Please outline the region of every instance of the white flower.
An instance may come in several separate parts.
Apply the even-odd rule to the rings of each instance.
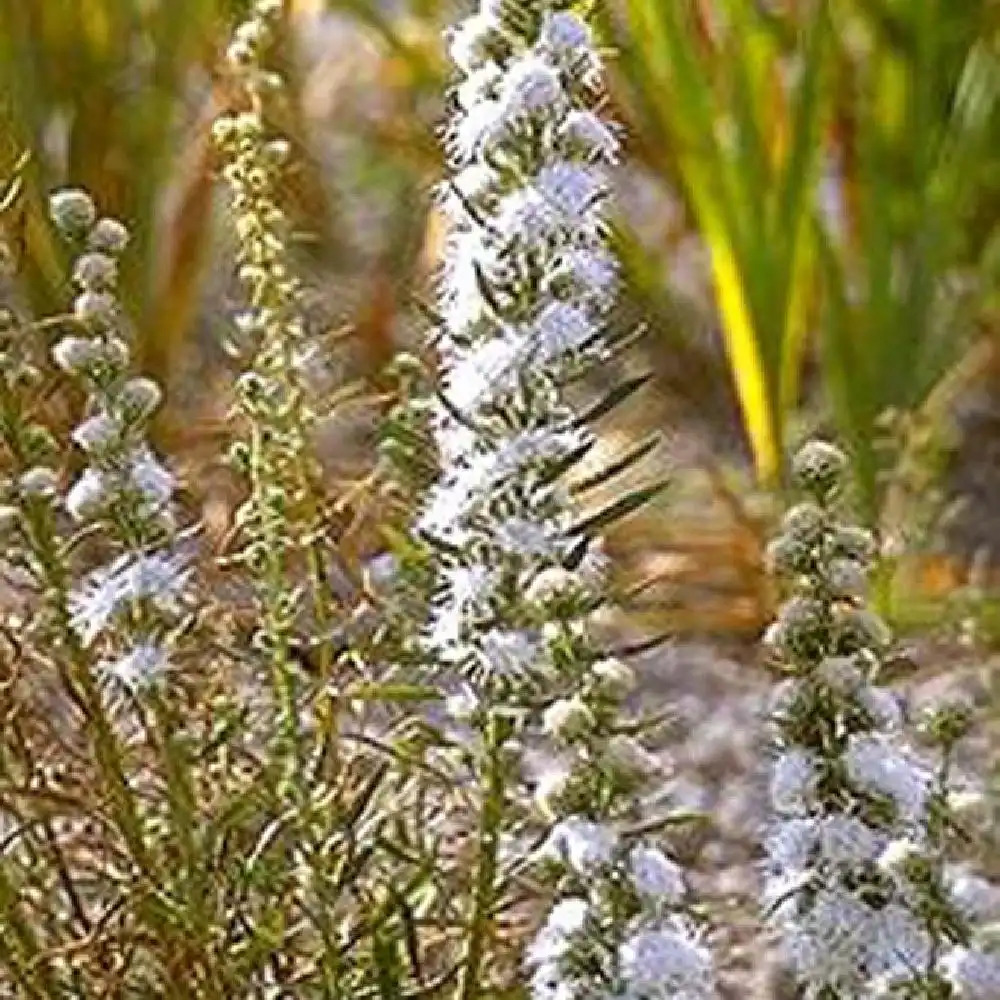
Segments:
[[[149,600],[163,610],[173,611],[191,575],[186,555],[170,553],[153,553],[136,556],[126,552],[107,566],[93,570],[70,596],[71,624],[85,646],[89,645],[119,611],[135,600]]]
[[[596,158],[608,163],[616,162],[621,148],[621,144],[614,130],[590,110],[573,110],[565,116],[558,130],[558,135],[571,151],[579,151],[589,158]]]
[[[558,962],[547,962],[538,966],[531,978],[531,1000],[576,1000],[578,994],[573,984],[565,980]]]
[[[960,1000],[1000,1000],[1000,955],[964,947],[954,947],[944,957],[941,964],[946,976],[953,986]]]
[[[573,592],[578,588],[576,574],[559,567],[549,567],[536,575],[530,582],[525,591],[525,597],[528,601],[536,603],[544,603]]]
[[[1000,888],[963,867],[955,867],[948,870],[947,885],[951,901],[967,919],[977,922],[992,922],[1000,919]]]
[[[55,471],[45,466],[35,466],[22,474],[17,482],[22,495],[28,497],[37,497],[50,498],[56,495],[58,487],[58,477]]]
[[[516,387],[521,347],[513,338],[498,337],[487,342],[467,354],[451,366],[445,377],[445,393],[449,402],[459,410],[466,411],[483,406],[512,391]]]
[[[661,899],[674,903],[680,902],[684,897],[686,890],[682,869],[657,848],[645,847],[640,845],[633,848],[629,856],[629,862],[633,884],[640,895],[656,900]]]
[[[594,870],[609,863],[616,848],[617,838],[614,832],[604,825],[578,817],[571,817],[557,824],[549,836],[549,846],[557,852],[573,870],[582,875],[593,874]]]
[[[83,323],[104,326],[111,325],[116,317],[118,307],[114,296],[106,292],[85,291],[74,299],[74,316]]]
[[[772,806],[779,815],[785,816],[804,815],[811,806],[818,778],[816,758],[806,751],[798,748],[791,748],[780,755],[773,764],[770,783],[770,794]]]
[[[925,927],[918,917],[905,906],[898,903],[891,903],[879,910],[873,920],[872,934],[868,942],[866,967],[869,974],[895,980],[906,980],[919,977],[927,972],[933,953],[933,942]]]
[[[854,734],[849,739],[845,759],[848,777],[854,784],[867,791],[890,798],[895,804],[903,820],[914,821],[922,816],[931,790],[932,772],[912,754],[902,749],[889,739],[880,735]]]
[[[904,719],[900,697],[895,693],[883,687],[871,685],[862,689],[858,698],[861,705],[871,717],[876,727],[889,731],[895,731],[901,729]]]
[[[130,478],[134,487],[144,499],[147,513],[162,509],[170,499],[177,483],[172,474],[162,465],[149,448],[141,448],[132,458],[130,470]]]
[[[557,210],[564,219],[571,223],[593,222],[588,215],[601,196],[606,192],[607,188],[603,172],[592,166],[562,162],[558,161],[542,168],[534,180],[537,189],[547,203]]]
[[[558,73],[540,59],[529,55],[513,64],[508,70],[502,86],[500,100],[511,114],[532,114],[557,108],[564,99],[564,95]]]
[[[817,669],[817,676],[835,692],[842,695],[848,695],[856,692],[863,682],[863,677],[857,665],[856,658],[849,656],[831,656],[823,659]]]
[[[458,164],[467,164],[490,149],[500,139],[505,135],[509,123],[505,106],[498,100],[483,100],[471,106],[465,114],[454,123],[448,131],[446,139],[450,154]]]
[[[559,740],[569,741],[589,731],[596,721],[593,713],[584,700],[577,694],[570,698],[558,699],[543,712],[542,725],[543,732]]]
[[[822,854],[825,861],[841,866],[857,867],[878,859],[886,838],[855,817],[834,814],[823,819],[820,826],[820,839]]]
[[[125,250],[130,238],[128,229],[120,220],[110,217],[101,217],[94,225],[87,237],[87,245],[90,250],[115,256],[119,255]]]
[[[93,200],[85,190],[77,188],[66,188],[54,192],[50,195],[48,205],[50,217],[56,226],[67,236],[78,236],[91,228],[96,220],[96,209]]]
[[[606,301],[617,289],[618,271],[617,264],[613,256],[601,250],[568,247],[562,251],[557,265],[552,274],[553,281],[567,281],[577,294],[588,296],[600,302]]]
[[[71,436],[73,441],[83,450],[89,453],[99,452],[107,449],[120,441],[122,430],[121,426],[117,420],[103,412],[94,415],[80,423],[73,431]]]
[[[591,674],[597,683],[599,690],[610,698],[621,698],[626,696],[634,689],[636,682],[635,671],[624,662],[616,658],[605,658],[594,663],[591,669]]]
[[[604,758],[607,764],[612,770],[634,778],[644,778],[666,771],[666,762],[650,752],[631,736],[619,734],[608,740],[604,753]]]
[[[502,676],[508,676],[526,671],[535,665],[539,656],[540,644],[536,636],[523,630],[509,630],[494,628],[485,633],[480,640],[480,650],[483,661],[490,672]]]
[[[455,88],[455,96],[459,106],[467,112],[482,100],[496,101],[496,87],[503,77],[502,71],[495,64],[487,64],[470,72]]]
[[[863,965],[873,932],[873,911],[852,893],[839,888],[824,888],[817,893],[810,907],[786,928],[784,943],[788,956],[801,980],[809,986],[808,996],[817,996],[825,988],[853,996],[858,985],[865,978]]]
[[[819,835],[819,826],[817,820],[802,818],[793,818],[782,821],[774,826],[765,839],[764,845],[768,869],[777,874],[801,874],[807,871],[814,862],[814,855]]]
[[[114,258],[99,252],[83,253],[76,261],[73,267],[72,279],[80,288],[99,291],[111,288],[117,283],[117,263]]]
[[[445,709],[449,716],[458,722],[466,723],[471,720],[480,707],[480,699],[469,685],[463,685],[460,691],[447,697],[445,703]]]
[[[620,960],[623,975],[631,992],[639,996],[651,996],[659,998],[680,997],[691,1000],[714,995],[714,982],[711,956],[694,935],[680,920],[671,920],[654,929],[642,930],[628,938],[620,947]]]
[[[555,361],[561,356],[577,351],[595,332],[594,326],[588,315],[581,309],[569,303],[555,302],[546,307],[532,326],[531,336],[534,359],[541,363]]]
[[[468,18],[452,31],[447,41],[450,58],[464,72],[469,73],[481,68],[489,57],[490,46],[494,43],[499,26],[497,19],[485,13],[481,12]]]
[[[568,12],[548,13],[543,22],[540,34],[540,44],[554,52],[572,55],[583,49],[590,47],[593,41],[589,27],[575,14]]]
[[[550,820],[555,820],[560,813],[559,806],[560,801],[565,794],[572,779],[572,769],[563,761],[556,760],[551,762],[541,771],[536,780],[533,798],[540,811]]]
[[[575,897],[568,897],[557,902],[550,911],[546,921],[527,951],[526,960],[529,965],[539,965],[552,962],[563,957],[569,949],[572,938],[583,930],[589,913],[590,905],[586,899]]]
[[[877,860],[878,867],[887,873],[897,876],[904,876],[911,861],[923,857],[924,850],[921,844],[907,837],[900,837],[890,841],[882,850]]]
[[[133,421],[146,418],[152,414],[159,406],[162,400],[162,391],[159,386],[154,380],[144,377],[135,377],[127,380],[118,391],[117,401],[125,413],[128,420]]]
[[[166,651],[158,644],[147,641],[140,643],[127,653],[113,661],[102,661],[99,665],[99,670],[133,691],[141,690],[158,680],[168,669],[168,657]]]
[[[100,514],[110,501],[113,490],[107,474],[92,467],[86,467],[66,495],[65,504],[69,513],[77,521],[87,520]]]

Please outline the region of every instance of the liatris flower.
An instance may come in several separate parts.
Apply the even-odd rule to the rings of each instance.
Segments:
[[[66,238],[74,240],[79,250],[71,277],[78,293],[72,308],[81,332],[61,339],[52,351],[55,364],[81,385],[87,393],[86,414],[72,433],[72,439],[88,460],[66,495],[65,508],[78,524],[99,528],[118,553],[109,564],[93,570],[69,597],[70,622],[85,647],[101,640],[108,655],[101,661],[104,674],[136,690],[158,679],[167,669],[172,632],[181,619],[190,570],[178,547],[172,500],[177,482],[146,441],[145,426],[160,404],[162,392],[154,380],[129,374],[130,353],[125,324],[116,296],[118,260],[128,241],[127,229],[119,220],[98,217],[92,202],[83,190],[58,191],[51,200],[51,216]]]
[[[603,997],[600,975],[608,975],[633,997],[707,996],[712,964],[680,909],[682,881],[676,867],[655,845],[629,839],[623,832],[655,765],[643,747],[614,732],[621,701],[632,683],[628,666],[604,657],[585,620],[603,602],[602,561],[594,532],[575,508],[563,476],[592,448],[593,434],[569,404],[565,388],[612,352],[606,329],[617,286],[617,264],[607,245],[608,168],[619,155],[618,133],[597,114],[602,63],[588,26],[570,4],[553,0],[482,0],[477,10],[449,35],[449,50],[459,71],[444,139],[453,175],[440,192],[449,230],[437,308],[440,320],[436,340],[442,371],[438,401],[427,417],[441,473],[427,493],[416,528],[427,544],[436,587],[423,645],[443,679],[457,691],[446,704],[473,733],[470,752],[476,785],[482,789],[478,860],[459,995],[477,996],[489,965],[490,919],[521,856],[508,865],[498,848],[502,836],[524,832],[516,793],[522,741],[546,742],[558,755],[539,783],[535,798],[552,827],[548,854],[563,874],[559,899],[527,955],[535,998]]]
[[[790,580],[793,591],[764,640],[784,678],[774,697],[775,757],[771,768],[770,795],[774,819],[765,841],[764,899],[768,914],[781,929],[786,952],[807,997],[884,996],[919,997],[994,996],[957,983],[957,970],[966,959],[970,977],[986,975],[992,959],[969,949],[971,929],[958,913],[945,886],[944,841],[950,826],[946,807],[950,757],[958,731],[938,725],[939,738],[931,750],[918,751],[906,735],[904,714],[895,695],[874,683],[891,637],[885,624],[865,607],[864,582],[876,549],[869,533],[838,520],[836,511],[847,459],[832,445],[815,441],[798,452],[792,474],[807,498],[786,513],[781,532],[768,549],[773,569]]]

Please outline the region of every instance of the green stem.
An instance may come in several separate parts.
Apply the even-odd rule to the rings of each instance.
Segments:
[[[504,781],[505,771],[503,753],[507,722],[494,714],[488,721],[486,735],[486,752],[485,797],[482,807],[478,840],[478,857],[474,891],[473,909],[468,931],[468,938],[459,981],[457,997],[461,1000],[476,1000],[480,995],[481,970],[493,929],[493,914],[495,902],[499,852],[499,840],[504,817]]]

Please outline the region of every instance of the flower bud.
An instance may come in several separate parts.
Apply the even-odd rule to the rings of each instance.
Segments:
[[[20,477],[19,486],[22,495],[26,497],[49,498],[55,496],[58,490],[58,477],[55,471],[47,467],[37,466],[27,471]]]
[[[596,721],[591,709],[578,695],[568,699],[560,699],[551,704],[544,712],[542,722],[543,732],[559,740],[570,741],[590,731]]]
[[[634,670],[622,661],[616,658],[605,658],[594,663],[591,669],[591,673],[595,680],[598,691],[605,696],[615,699],[621,699],[631,693],[635,686],[636,679]]]
[[[93,226],[96,218],[96,208],[90,195],[84,190],[77,188],[67,188],[53,193],[49,200],[49,213],[53,222],[63,235],[70,238],[82,236]]]
[[[116,257],[123,253],[128,244],[130,237],[127,227],[118,219],[111,217],[102,217],[96,223],[88,236],[87,245],[91,251],[110,255]]]
[[[795,484],[820,499],[825,499],[831,495],[840,484],[847,467],[847,457],[839,448],[825,441],[813,440],[804,445],[794,457],[792,461],[792,477]]]

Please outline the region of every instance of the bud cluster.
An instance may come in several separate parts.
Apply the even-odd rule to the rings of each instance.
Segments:
[[[928,745],[918,749],[909,736],[902,703],[893,692],[877,684],[877,674],[892,637],[885,623],[865,605],[865,581],[877,549],[870,533],[839,520],[837,510],[847,463],[841,451],[824,442],[808,443],[793,460],[793,476],[805,499],[789,510],[768,553],[773,569],[789,581],[792,592],[765,636],[765,644],[784,679],[775,692],[771,719],[775,736],[770,791],[773,820],[765,841],[764,902],[768,914],[781,929],[787,956],[808,997],[869,995],[911,997],[992,996],[1000,982],[1000,961],[976,951],[977,970],[991,965],[996,976],[991,993],[970,992],[956,970],[971,941],[971,926],[958,912],[946,886],[945,842],[952,828],[947,809],[950,753],[969,715],[945,710]]]
[[[158,679],[167,670],[172,634],[181,618],[189,572],[186,557],[178,552],[172,499],[177,485],[174,475],[165,467],[147,441],[147,424],[161,403],[162,391],[154,380],[131,374],[127,327],[117,297],[119,259],[129,241],[126,227],[115,218],[99,218],[88,193],[71,188],[53,194],[49,213],[60,232],[78,250],[71,274],[76,293],[72,308],[78,330],[58,341],[51,352],[56,365],[86,391],[85,415],[72,432],[72,439],[86,460],[65,497],[65,508],[76,524],[100,531],[118,552],[109,563],[91,571],[71,596],[72,625],[85,647],[103,641],[108,657],[102,664],[106,674],[133,689]]]
[[[214,124],[214,138],[224,160],[222,175],[230,194],[239,275],[248,305],[237,315],[226,348],[242,362],[236,385],[236,410],[240,435],[231,448],[231,460],[248,481],[250,493],[235,514],[243,546],[236,559],[246,566],[256,583],[263,613],[254,641],[284,671],[303,602],[301,557],[309,564],[317,646],[328,647],[322,556],[321,476],[311,444],[318,410],[311,400],[307,375],[311,353],[316,349],[303,318],[303,288],[290,253],[289,222],[280,204],[280,190],[291,149],[287,139],[271,134],[265,115],[266,98],[282,88],[282,78],[267,68],[267,58],[277,33],[282,4],[273,0],[257,0],[247,20],[238,27],[227,53],[228,66],[250,100],[248,109],[221,115]],[[287,673],[284,710],[292,726]]]

